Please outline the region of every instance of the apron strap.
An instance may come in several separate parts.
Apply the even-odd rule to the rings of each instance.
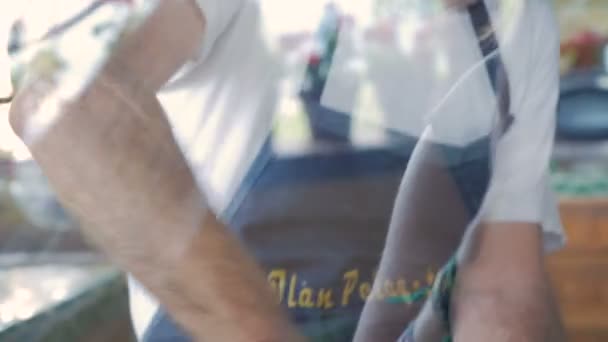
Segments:
[[[496,31],[493,26],[491,20],[485,1],[481,0],[467,7],[471,23],[478,40],[480,50],[484,58],[486,70],[493,89],[497,97],[497,106],[499,117],[497,137],[499,137],[505,134],[511,126],[514,120],[514,116],[510,113],[511,107],[510,85],[506,69],[501,56],[498,40],[496,36]]]

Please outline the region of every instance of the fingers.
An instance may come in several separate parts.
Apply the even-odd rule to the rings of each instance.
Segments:
[[[55,86],[54,82],[49,79],[38,77],[37,79],[27,83],[16,92],[9,110],[9,122],[14,132],[28,145],[32,144],[35,139],[34,135],[34,131],[39,131],[43,129],[42,124],[46,122],[44,125],[50,125],[49,117],[55,115],[57,111],[50,111],[50,107],[45,110],[40,109],[45,103],[50,104],[52,100],[52,96]]]
[[[10,103],[13,99],[13,95],[11,95],[7,97],[0,97],[0,104],[6,104]]]

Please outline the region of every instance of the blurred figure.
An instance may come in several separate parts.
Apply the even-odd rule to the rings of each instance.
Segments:
[[[309,59],[307,67],[301,96],[309,122],[313,139],[317,142],[333,143],[348,142],[350,131],[350,114],[334,110],[322,104],[322,97],[332,65],[337,47],[339,37],[345,18],[334,3],[331,2],[325,5],[323,16],[314,37],[315,43],[315,49]]]
[[[116,12],[97,11],[41,41],[60,41],[44,51],[42,64],[27,64],[11,109],[11,123],[30,148],[65,206],[78,216],[86,233],[117,263],[146,288],[133,290],[133,299],[144,299],[132,307],[135,324],[142,340],[277,341],[330,340],[391,341],[397,338],[432,342],[451,337],[465,341],[561,341],[561,327],[543,264],[543,251],[558,248],[563,241],[561,226],[544,181],[551,145],[557,93],[557,38],[550,7],[546,2],[515,1],[523,8],[511,27],[500,21],[501,1],[485,0],[493,19],[511,85],[507,98],[493,75],[504,71],[490,54],[480,43],[481,32],[472,29],[468,10],[480,5],[475,0],[444,0],[437,15],[426,18],[442,30],[424,42],[423,51],[436,58],[405,58],[407,50],[387,52],[396,59],[384,69],[372,65],[370,74],[382,80],[402,61],[417,77],[376,87],[386,102],[407,103],[409,107],[381,105],[388,114],[383,129],[416,140],[416,150],[397,144],[365,160],[344,156],[327,172],[336,188],[322,189],[321,196],[299,205],[295,198],[312,194],[311,182],[279,188],[291,178],[289,172],[268,172],[272,153],[268,145],[281,66],[275,64],[263,25],[285,14],[276,13],[274,18],[260,18],[261,2],[246,0],[161,1],[142,10],[129,2],[101,1],[101,8]],[[364,171],[384,175],[382,169],[408,163],[400,188],[387,194],[397,194],[389,229],[374,226],[386,217],[366,216],[344,204],[322,201],[341,192],[352,194],[361,209],[378,207],[373,191],[352,191],[342,177],[365,178],[361,171],[371,159],[379,163]],[[329,36],[316,68],[308,69],[314,79],[300,96],[319,101],[331,80],[323,80],[323,68],[333,64],[340,42],[332,5],[325,7]],[[270,216],[264,223],[230,231],[225,226],[235,205],[251,217]],[[247,202],[243,199],[266,171],[273,177],[269,192]],[[309,226],[312,212],[328,222],[364,223],[359,227],[340,225],[324,230]],[[329,158],[298,164],[293,170],[308,175],[327,166]],[[386,239],[386,248],[373,284],[359,278],[378,262],[383,248],[370,244]],[[275,262],[267,277],[249,252]],[[91,57],[60,43],[91,43]],[[350,124],[341,123],[338,136],[342,139]],[[281,295],[281,309],[267,279]],[[429,266],[442,267],[440,274],[429,274]],[[159,311],[151,295],[168,311]],[[513,112],[514,122],[500,120]]]

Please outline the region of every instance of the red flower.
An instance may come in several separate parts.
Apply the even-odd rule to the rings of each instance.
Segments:
[[[314,53],[310,55],[308,62],[309,65],[314,66],[319,65],[321,61],[321,57],[316,53]]]

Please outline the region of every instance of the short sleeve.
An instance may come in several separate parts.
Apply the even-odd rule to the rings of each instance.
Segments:
[[[225,31],[246,0],[195,0],[197,5],[201,10],[206,22],[206,29],[205,36],[197,59],[205,59],[220,35]]]
[[[549,174],[548,167],[552,151],[554,138],[556,111],[559,94],[559,43],[558,30],[551,6],[545,1],[536,1],[531,3],[522,25],[526,25],[523,31],[533,31],[532,37],[524,44],[514,44],[515,48],[522,51],[511,51],[510,60],[505,61],[508,71],[520,70],[509,75],[512,89],[524,95],[513,97],[512,110],[515,119],[511,129],[497,142],[492,181],[482,211],[482,219],[492,222],[523,222],[538,223],[542,225],[546,250],[554,250],[564,243],[563,232],[555,198],[549,185]],[[509,68],[509,63],[524,63],[522,67],[518,66]]]

